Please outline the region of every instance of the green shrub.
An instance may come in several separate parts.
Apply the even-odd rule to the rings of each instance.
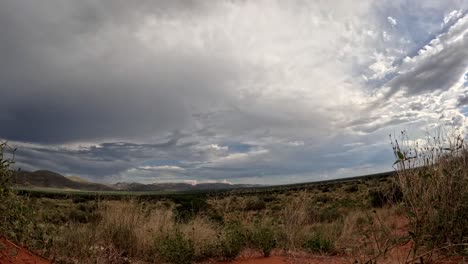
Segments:
[[[32,231],[32,219],[34,219],[34,212],[27,205],[24,200],[19,197],[13,192],[2,195],[0,202],[0,222],[3,224],[0,224],[0,234],[7,236],[10,239],[17,242],[22,242],[27,239],[28,234]]]
[[[334,245],[333,242],[320,233],[314,233],[304,244],[304,248],[309,251],[311,252],[318,253],[333,253],[334,249]]]
[[[240,222],[234,221],[236,222],[229,222],[225,225],[222,238],[220,244],[222,256],[228,260],[236,259],[235,258],[240,252],[245,245],[246,241],[245,231],[242,227]]]
[[[317,221],[321,223],[325,222],[330,223],[342,218],[343,217],[336,207],[325,207],[327,208],[320,209],[318,210],[317,215]]]
[[[354,184],[350,186],[346,188],[345,187],[345,191],[349,193],[353,193],[359,191],[359,187],[355,184]]]
[[[275,233],[273,225],[271,222],[258,222],[254,225],[254,229],[252,230],[251,239],[254,246],[255,247],[261,250],[264,256],[267,257],[270,255],[271,250],[275,247],[277,243],[276,242]]]
[[[373,207],[377,208],[381,208],[386,203],[383,192],[380,190],[370,190],[368,193],[370,205]]]
[[[320,202],[324,204],[332,200],[328,195],[320,195],[322,196],[318,196],[316,199],[316,202]]]
[[[278,200],[278,197],[273,195],[266,195],[263,197],[262,198],[265,203],[270,203]]]
[[[71,210],[69,214],[69,219],[75,222],[83,223],[87,223],[88,221],[88,215],[86,212],[79,210]]]
[[[155,241],[157,249],[156,249],[163,258],[167,261],[171,263],[178,264],[189,264],[194,261],[195,251],[194,244],[192,240],[185,237],[183,233],[180,230],[176,229],[174,231],[164,237],[162,241]]]
[[[206,201],[206,199],[201,197],[195,196],[186,196],[182,195],[178,196],[172,197],[172,201],[176,204],[175,211],[175,215],[178,222],[182,223],[186,223],[192,219],[195,215],[204,210],[209,210],[210,206]]]
[[[251,198],[247,200],[245,206],[245,210],[250,211],[257,211],[262,210],[266,208],[266,204],[264,200],[263,200],[258,197],[251,197]]]
[[[31,209],[27,204],[25,200],[18,196],[12,188],[12,183],[13,171],[11,167],[14,163],[13,155],[15,150],[8,146],[7,143],[0,140],[0,218],[0,235],[4,235],[17,242],[22,242],[27,239],[27,235],[33,231],[32,222],[34,212]],[[9,152],[11,156],[7,156]]]
[[[403,194],[401,189],[398,185],[394,184],[390,186],[381,188],[373,190],[369,190],[369,201],[371,206],[376,208],[380,208],[384,206],[385,205],[389,205],[394,204],[400,202],[403,198]]]

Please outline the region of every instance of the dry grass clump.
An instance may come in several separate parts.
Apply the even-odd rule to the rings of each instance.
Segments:
[[[391,255],[394,249],[408,243],[409,239],[406,231],[407,225],[407,220],[405,216],[401,215],[397,207],[388,207],[371,210],[373,211],[356,211],[347,215],[344,220],[340,235],[337,238],[337,245],[346,253],[348,258],[354,263],[379,263]],[[394,263],[401,263],[399,262],[391,262]]]
[[[288,199],[286,205],[281,212],[281,234],[284,238],[284,248],[292,250],[302,247],[306,239],[306,235],[309,233],[310,229],[308,217],[308,204],[307,202],[311,199],[307,192],[301,192],[295,197]]]
[[[220,227],[212,222],[205,216],[198,215],[188,223],[181,226],[180,229],[183,234],[193,242],[194,248],[194,254],[196,259],[200,259],[212,257],[216,256],[218,254],[217,249],[219,242],[219,235],[221,231]]]
[[[397,171],[397,182],[403,194],[403,206],[410,223],[411,229],[409,233],[413,242],[412,255],[416,256],[423,252],[432,252],[441,249],[447,253],[467,253],[468,233],[468,150],[463,138],[459,136],[453,137],[431,137],[424,141],[412,144],[408,139],[406,133],[402,132],[402,141],[393,140],[393,149],[397,159],[395,163]]]
[[[174,223],[174,216],[171,208],[160,207],[152,209],[145,206],[135,201],[127,202],[106,202],[101,205],[99,211],[102,217],[99,227],[102,232],[103,238],[113,244],[117,249],[121,251],[123,255],[134,256],[145,256],[153,249],[154,236],[162,236],[172,230]]]
[[[75,260],[81,263],[94,263],[93,259],[113,259],[114,262],[119,262],[129,258],[144,259],[149,260],[155,258],[154,242],[155,238],[163,236],[171,231],[175,222],[171,208],[158,207],[151,209],[135,201],[111,201],[100,203],[98,207],[97,212],[100,216],[99,220],[83,224],[79,223],[71,223],[64,227],[57,233],[54,241],[53,254],[56,258],[63,262],[72,262]]]

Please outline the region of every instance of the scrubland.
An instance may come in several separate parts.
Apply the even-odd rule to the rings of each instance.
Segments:
[[[438,259],[455,256],[462,261],[468,250],[468,153],[462,138],[457,137],[452,140],[433,138],[418,146],[410,143],[402,133],[401,140],[392,140],[396,160],[394,164],[395,173],[388,176],[334,183],[301,189],[295,188],[268,189],[246,192],[227,192],[219,194],[194,195],[187,199],[174,199],[168,198],[142,199],[137,196],[114,200],[102,196],[90,197],[71,196],[66,199],[54,199],[17,194],[8,184],[10,157],[2,155],[2,183],[0,191],[0,234],[57,263],[214,263],[218,261],[228,261],[247,254],[270,255],[331,255],[338,256],[348,263],[429,263]],[[2,154],[6,152],[6,144],[2,144]]]

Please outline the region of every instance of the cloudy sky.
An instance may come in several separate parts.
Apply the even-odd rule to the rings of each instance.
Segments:
[[[0,137],[18,148],[16,159],[18,166],[26,170],[47,169],[67,175],[77,175],[99,182],[135,181],[144,183],[174,181],[227,181],[235,183],[276,184],[319,180],[392,170],[393,160],[388,135],[405,129],[415,138],[440,125],[448,125],[464,132],[468,110],[468,2],[464,0],[417,1],[281,0],[157,1],[97,0],[1,0],[0,5]]]

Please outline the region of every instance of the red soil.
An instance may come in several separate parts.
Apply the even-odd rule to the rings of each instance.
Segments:
[[[3,264],[50,264],[50,262],[44,259],[33,254],[29,251],[24,248],[20,247],[16,245],[10,241],[4,238],[0,238],[0,263]]]
[[[346,260],[343,256],[338,256],[312,255],[307,253],[293,252],[286,253],[281,250],[276,249],[271,252],[272,256],[268,257],[263,257],[260,252],[252,250],[244,250],[241,254],[236,260],[223,262],[208,262],[203,264],[214,264],[212,263],[221,264],[318,264],[322,263],[337,264],[349,264],[350,262]]]
[[[220,264],[318,264],[322,263],[339,264],[344,264],[348,263],[343,258],[330,256],[324,256],[302,257],[291,257],[275,256],[270,257],[258,257],[245,259],[241,259],[230,262],[223,262]]]

